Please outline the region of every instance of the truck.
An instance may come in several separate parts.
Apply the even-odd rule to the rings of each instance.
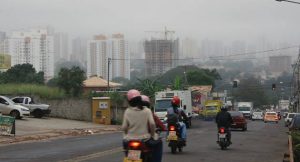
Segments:
[[[253,102],[238,102],[237,105],[237,111],[242,112],[245,117],[250,119],[252,115],[253,111]]]
[[[192,102],[191,91],[189,90],[174,90],[170,91],[160,91],[155,93],[155,103],[154,110],[155,114],[159,117],[160,120],[164,121],[166,117],[168,108],[172,108],[171,101],[174,96],[178,96],[180,99],[181,100],[180,107],[181,108],[184,110],[187,115],[189,119],[186,123],[187,128],[189,128],[191,126],[192,122],[192,117],[193,113]]]
[[[51,111],[52,110],[48,107],[51,105],[43,104],[38,104],[34,103],[33,98],[29,97],[18,96],[13,98],[12,97],[12,101],[16,103],[17,104],[21,105],[28,108],[30,111],[30,115],[34,116],[36,118],[41,118],[46,115],[49,115]]]
[[[205,100],[205,105],[204,109],[202,113],[204,120],[208,120],[213,119],[215,118],[218,112],[220,112],[221,108],[221,107],[223,104],[224,103],[220,100],[207,100],[206,102]]]

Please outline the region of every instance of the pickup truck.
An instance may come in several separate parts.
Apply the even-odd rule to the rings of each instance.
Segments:
[[[30,115],[34,116],[36,118],[41,118],[46,115],[50,114],[51,110],[49,109],[49,105],[45,104],[35,104],[32,98],[30,97],[18,97],[20,96],[12,98],[12,101],[23,106],[27,107],[30,111]]]

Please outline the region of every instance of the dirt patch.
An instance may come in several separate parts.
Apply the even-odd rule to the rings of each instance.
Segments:
[[[112,133],[121,131],[120,126],[106,126],[102,128],[95,128],[75,129],[55,130],[50,130],[52,131],[36,134],[31,135],[13,136],[1,136],[0,139],[0,145],[4,145],[9,144],[24,142],[29,142],[45,140],[60,138],[63,138],[77,136],[84,136],[88,135],[99,134]]]

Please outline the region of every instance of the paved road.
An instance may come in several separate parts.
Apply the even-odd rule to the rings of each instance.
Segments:
[[[283,123],[278,124],[272,123],[264,123],[260,121],[249,121],[248,126],[248,131],[232,131],[232,137],[233,145],[231,145],[229,149],[224,151],[220,149],[216,143],[216,125],[212,122],[206,122],[198,120],[194,120],[193,124],[193,128],[188,130],[188,145],[183,152],[176,155],[171,155],[169,147],[164,147],[164,153],[163,162],[180,162],[188,160],[203,162],[221,161],[232,162],[256,162],[260,161],[265,162],[281,162],[283,157],[283,153],[287,151],[287,137],[286,133],[287,129],[283,127]],[[71,138],[22,144],[18,144],[0,147],[0,161],[10,162],[14,162],[57,161],[78,161],[91,162],[95,161],[112,162],[118,162],[122,161],[123,155],[120,145],[121,133],[113,133],[115,134],[97,135]]]

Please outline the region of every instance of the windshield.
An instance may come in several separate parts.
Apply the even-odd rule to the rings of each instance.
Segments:
[[[239,111],[250,111],[250,107],[239,107],[239,109],[238,107]]]
[[[229,113],[230,113],[232,117],[243,117],[243,114],[241,112],[235,111],[229,111]]]
[[[266,115],[278,115],[275,113],[266,113]]]
[[[206,110],[217,110],[217,107],[215,106],[206,106]]]
[[[155,112],[162,112],[167,111],[167,109],[172,107],[171,103],[171,99],[168,99],[164,100],[157,100],[155,106]]]
[[[288,118],[293,118],[295,115],[296,114],[289,114]]]
[[[1,96],[3,99],[7,101],[10,105],[14,105],[15,103],[10,99],[4,96]]]

